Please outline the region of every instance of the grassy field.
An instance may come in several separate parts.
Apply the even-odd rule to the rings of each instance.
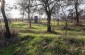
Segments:
[[[47,27],[46,24],[40,24],[42,23],[35,24],[33,23],[31,28],[29,28],[29,24],[26,22],[14,22],[11,24],[10,25],[11,28],[14,28],[19,31],[19,35],[17,36],[21,39],[20,40],[18,43],[14,44],[12,44],[4,48],[0,48],[0,55],[85,55],[85,44],[84,46],[85,42],[85,30],[83,25],[83,27],[79,26],[75,26],[71,23],[69,23],[69,27],[72,28],[67,30],[67,34],[65,37],[65,29],[63,29],[64,25],[64,22],[63,21],[61,22],[60,23],[58,26],[56,21],[54,21],[51,23],[53,32],[52,33],[46,32]]]

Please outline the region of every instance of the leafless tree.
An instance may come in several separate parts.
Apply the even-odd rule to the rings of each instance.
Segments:
[[[82,14],[79,14],[83,11],[81,10],[79,13],[79,5],[83,3],[81,2],[84,0],[68,0],[68,3],[69,5],[73,5],[75,10],[75,15],[76,15],[74,19],[75,20],[75,24],[78,25],[79,25],[80,21],[79,20],[79,16]]]
[[[32,7],[33,3],[34,0],[18,0],[18,5],[20,5],[20,9],[23,11],[23,15],[25,11],[28,15],[28,20],[30,25],[28,26],[31,27],[31,17],[30,16],[31,12],[33,12],[32,8],[33,6]]]
[[[54,12],[55,14],[55,11],[54,11],[57,5],[58,1],[59,0],[36,0],[40,3],[37,4],[38,6],[42,6],[40,7],[39,8],[44,11],[47,16],[47,31],[49,32],[53,31],[51,29],[51,17]]]
[[[10,30],[9,29],[8,20],[5,13],[5,8],[4,10],[5,6],[5,0],[1,0],[1,11],[4,19],[5,27],[5,35],[4,33],[5,37],[6,39],[7,37],[7,39],[11,37]]]

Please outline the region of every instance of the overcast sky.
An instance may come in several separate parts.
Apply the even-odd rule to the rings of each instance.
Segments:
[[[17,18],[21,17],[20,12],[19,10],[12,9],[14,10],[10,11],[11,13],[11,15],[9,15],[13,18]],[[15,4],[16,2],[16,0],[5,0],[6,2],[6,4],[10,4],[11,6]],[[85,5],[81,5],[80,7],[84,9],[85,7]]]
[[[16,9],[12,9],[10,12],[10,15],[9,16],[13,18],[17,18],[22,17],[20,15],[20,11],[18,9],[14,10]],[[8,4],[12,6],[16,3],[16,0],[5,0],[6,4]]]
[[[24,17],[20,15],[20,11],[17,9],[15,10],[14,8],[11,12],[10,10],[11,14],[10,12],[11,15],[8,16],[11,16],[13,18],[17,18]],[[5,0],[6,2],[6,4],[10,4],[11,6],[15,4],[17,0]],[[32,14],[34,15],[37,16],[35,15],[39,16],[39,14],[34,14],[36,13]]]
[[[6,0],[4,1],[8,4],[14,4],[15,2],[15,0]]]

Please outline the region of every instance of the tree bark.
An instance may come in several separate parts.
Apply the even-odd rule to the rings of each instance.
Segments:
[[[31,21],[30,12],[30,8],[28,8],[28,17],[29,23],[29,27],[31,27]]]
[[[1,2],[1,11],[4,19],[5,27],[5,33],[4,34],[6,39],[10,38],[11,36],[8,24],[8,20],[5,14],[5,10],[4,9],[5,5],[5,1],[3,0]]]
[[[51,32],[52,31],[51,28],[51,24],[50,26],[51,22],[51,17],[52,16],[48,15],[47,22],[47,32]]]

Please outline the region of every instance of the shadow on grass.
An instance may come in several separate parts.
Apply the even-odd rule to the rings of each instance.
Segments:
[[[47,34],[45,33],[50,34],[62,35],[58,32],[53,31],[51,32],[43,31],[31,30],[22,30],[19,32],[24,33],[28,33],[39,34]]]
[[[43,24],[41,25],[47,25],[47,23],[45,22],[40,22],[36,23],[33,24],[41,24],[39,25]]]
[[[60,35],[61,35],[61,33],[54,31],[50,31],[52,32],[47,32],[50,33]]]
[[[66,30],[73,31],[80,31],[82,30],[76,29],[69,28]]]
[[[62,30],[66,30],[67,29],[69,31],[81,31],[81,29],[69,28],[70,27],[66,28],[65,27],[63,28],[62,29]]]
[[[31,27],[28,28],[31,29],[35,29],[37,28]]]
[[[33,39],[35,37],[31,36],[28,35],[20,39],[20,41],[26,40],[30,40],[29,41]]]
[[[31,36],[28,35],[24,36],[22,39],[21,37],[19,44],[18,42],[17,48],[15,48],[15,53],[14,51],[13,55],[27,55],[28,49],[29,51],[28,45],[32,40],[33,42],[34,36]],[[17,49],[18,47],[19,49],[18,51]]]

